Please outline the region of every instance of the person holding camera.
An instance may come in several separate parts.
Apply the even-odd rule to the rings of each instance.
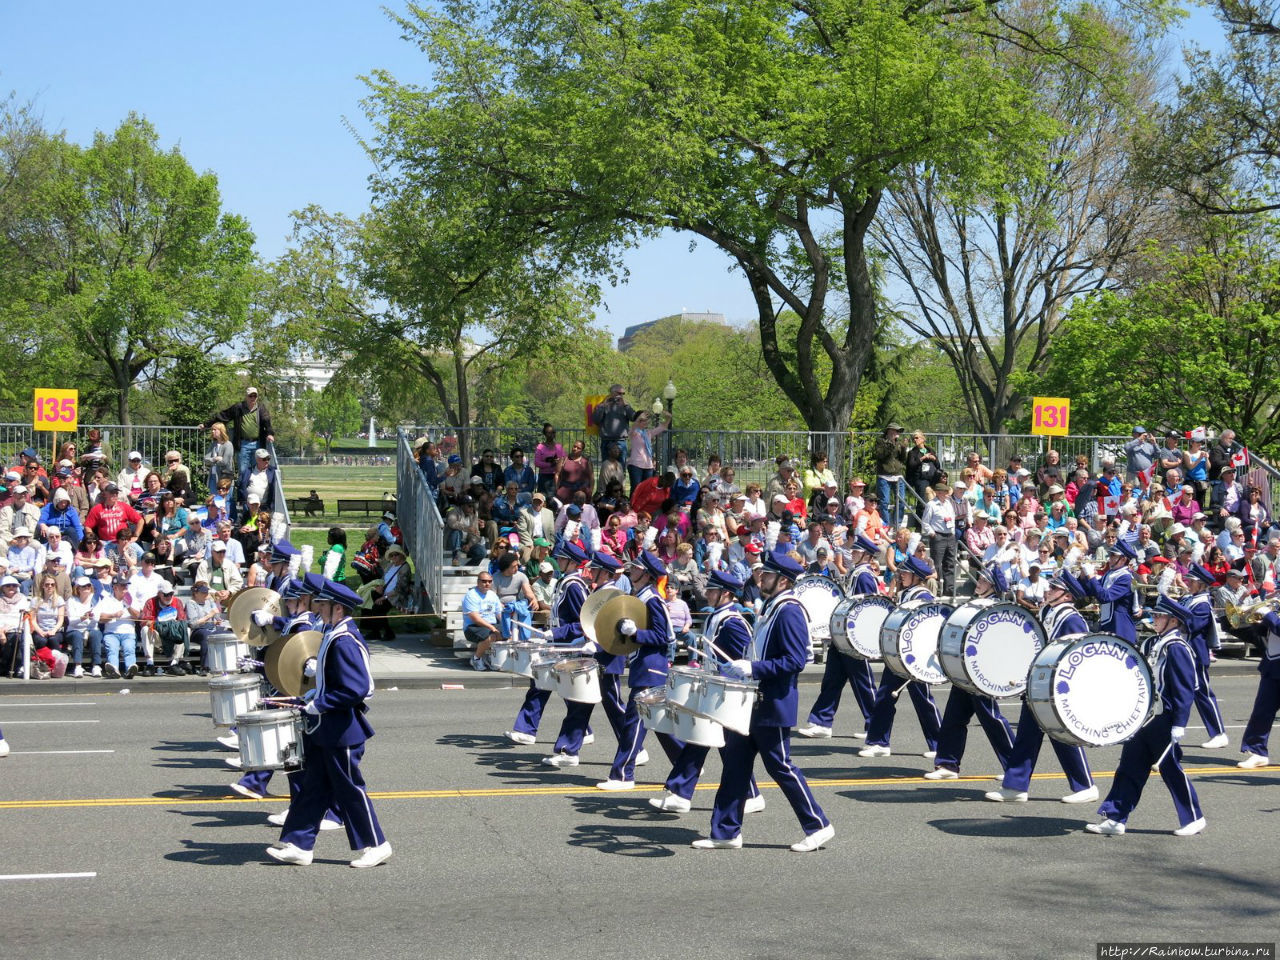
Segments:
[[[603,451],[607,450],[610,444],[616,444],[620,454],[620,460],[624,463],[628,463],[628,449],[627,438],[630,425],[640,414],[626,403],[625,388],[620,384],[610,385],[608,397],[593,409],[592,422],[599,428],[600,446],[603,467]]]

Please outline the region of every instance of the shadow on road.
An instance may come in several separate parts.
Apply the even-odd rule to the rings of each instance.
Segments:
[[[260,826],[264,827],[264,837],[274,838],[280,828],[268,824],[266,818],[267,812],[250,808],[238,806],[228,810],[180,808],[172,811],[191,820],[190,825],[196,827],[215,827]]]
[[[448,734],[437,738],[436,743],[440,745],[458,747],[464,749],[491,749],[495,747],[515,748],[520,745],[512,743],[501,735],[457,734]]]
[[[844,791],[837,791],[837,796],[869,803],[893,803],[924,804],[957,799],[976,799],[981,797],[981,792],[943,792],[933,789],[924,789],[914,784],[905,788],[867,789],[860,789]]]
[[[269,859],[264,852],[271,840],[264,838],[263,843],[217,843],[188,840],[182,841],[185,849],[164,855],[166,860],[210,866],[241,866],[253,863],[261,863],[265,865],[280,866]]]
[[[590,848],[602,853],[621,856],[654,858],[674,856],[676,849],[686,848],[701,835],[696,829],[672,826],[657,825],[642,827],[637,825],[623,826],[612,824],[589,824],[575,827],[569,841],[569,845]]]
[[[162,741],[150,748],[155,751],[177,753],[218,753],[230,756],[235,755],[211,738],[209,740],[179,741]]]
[[[1011,815],[997,818],[977,819],[936,819],[927,821],[928,825],[951,835],[990,838],[1037,838],[1069,835],[1083,830],[1085,818],[1071,819],[1065,818]]]
[[[629,796],[624,799],[615,793],[605,796],[577,796],[571,798],[575,811],[582,815],[607,818],[611,820],[644,823],[673,823],[679,820],[680,815],[656,810],[649,805],[647,796]],[[684,817],[698,817],[700,813],[709,818],[710,810],[699,811],[695,809]]]

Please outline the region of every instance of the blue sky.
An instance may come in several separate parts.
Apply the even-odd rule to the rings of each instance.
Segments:
[[[342,120],[362,126],[360,74],[383,67],[405,82],[427,82],[426,57],[404,40],[378,4],[351,0],[264,0],[203,5],[137,0],[120,4],[66,0],[56,5],[6,0],[0,22],[0,91],[15,90],[20,99],[34,98],[47,126],[64,130],[77,142],[88,142],[96,129],[112,130],[131,109],[149,117],[166,146],[177,143],[194,167],[218,173],[225,208],[248,217],[257,234],[260,254],[271,259],[285,248],[291,211],[311,203],[353,214],[365,209],[368,162]],[[667,235],[632,252],[627,261],[632,280],[624,286],[607,290],[600,323],[617,333],[629,325],[686,309],[722,312],[731,322],[753,321],[756,313],[743,279],[729,272],[729,260],[704,243],[690,254],[687,237]],[[1215,45],[1218,33],[1212,17],[1198,9],[1179,31],[1184,38]]]

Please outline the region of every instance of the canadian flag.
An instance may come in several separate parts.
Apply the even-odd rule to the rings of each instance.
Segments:
[[[1244,469],[1248,467],[1249,461],[1249,456],[1247,448],[1243,447],[1231,457],[1231,465],[1239,469]]]
[[[1119,495],[1108,495],[1101,498],[1101,504],[1105,516],[1114,516],[1118,511],[1121,499]]]
[[[1205,426],[1199,426],[1185,433],[1185,439],[1204,442],[1207,438],[1207,432]]]
[[[1137,478],[1140,486],[1144,488],[1149,488],[1155,473],[1155,465],[1154,463],[1147,468],[1137,473]]]

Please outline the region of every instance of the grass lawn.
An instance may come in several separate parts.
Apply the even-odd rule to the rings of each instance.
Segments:
[[[337,499],[357,498],[380,499],[384,493],[396,496],[396,466],[293,465],[281,467],[285,494],[290,499],[305,498],[313,488],[325,503],[325,513],[319,518],[305,518],[300,515],[290,517],[294,522],[317,526],[337,524],[344,526],[372,521],[374,517],[362,518],[358,515],[346,514],[339,518],[335,508]]]

